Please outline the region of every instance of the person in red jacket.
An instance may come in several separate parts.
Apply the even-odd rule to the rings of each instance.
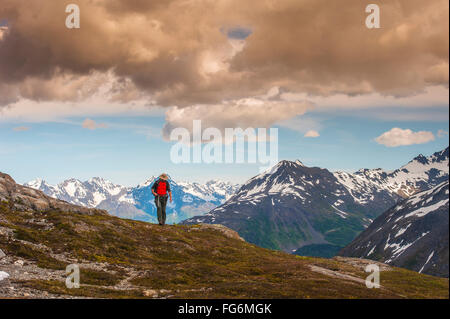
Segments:
[[[157,214],[159,225],[164,225],[166,220],[166,208],[168,196],[172,203],[172,193],[170,189],[170,185],[168,181],[168,176],[165,174],[161,174],[156,182],[152,186],[152,192],[155,197],[155,202],[157,209]]]

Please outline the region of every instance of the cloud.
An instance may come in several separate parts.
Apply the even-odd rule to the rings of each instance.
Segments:
[[[150,105],[148,100],[143,99],[128,103],[123,103],[119,101],[109,101],[101,96],[93,96],[83,101],[75,102],[68,101],[64,102],[47,101],[37,102],[28,99],[17,101],[7,107],[0,108],[0,122],[27,122],[58,122],[65,121],[69,118],[85,117],[118,116],[125,114],[128,116],[164,116],[164,111],[162,108]],[[0,99],[2,98],[0,93]]]
[[[302,114],[314,107],[311,104],[305,101],[288,102],[279,100],[270,100],[270,95],[239,100],[227,101],[226,103],[213,105],[198,105],[190,107],[181,108],[175,107],[169,109],[166,113],[166,123],[163,128],[163,137],[168,140],[173,129],[181,127],[186,128],[192,133],[193,120],[201,120],[202,128],[217,128],[223,133],[226,128],[241,128],[245,130],[247,128],[268,128],[277,123]]]
[[[440,139],[441,138],[448,136],[449,132],[445,130],[441,129],[439,130],[438,131],[437,135]]]
[[[320,135],[317,131],[313,130],[309,130],[309,131],[305,133],[304,137],[315,138],[320,136]]]
[[[427,107],[448,107],[448,98],[449,92],[448,87],[438,86],[429,86],[411,95],[398,97],[392,96],[388,96],[378,93],[373,93],[361,95],[357,95],[335,94],[327,96],[312,96],[305,93],[295,94],[291,92],[282,92],[279,96],[286,101],[294,100],[305,99],[319,106],[318,111],[348,110],[352,111],[357,110],[375,110],[382,109],[402,108],[415,109]],[[407,116],[407,112],[403,113]]]
[[[384,145],[388,147],[395,147],[408,145],[419,144],[423,144],[435,140],[433,133],[428,131],[424,131],[414,132],[409,129],[393,128],[389,131],[384,133],[375,139],[377,143]]]
[[[158,0],[153,1],[137,0],[77,0],[81,10],[82,29],[70,30],[64,27],[65,16],[65,1],[2,0],[0,14],[9,24],[0,31],[0,92],[12,92],[0,102],[6,105],[17,99],[27,99],[35,101],[75,102],[88,98],[100,90],[102,81],[94,81],[112,72],[117,81],[106,93],[107,98],[131,101],[145,96],[160,106],[193,107],[197,105],[214,105],[260,95],[277,85],[287,92],[323,97],[335,95],[353,96],[369,94],[404,96],[415,94],[430,86],[448,86],[448,32],[448,0],[402,0],[380,1],[383,28],[371,31],[364,26],[366,3],[356,0],[349,0],[344,3],[321,0],[289,0],[246,2],[235,0],[208,1]]]
[[[299,132],[303,134],[307,133],[309,131],[318,131],[322,129],[322,125],[319,120],[307,115],[303,116],[301,116],[303,115],[292,118],[290,118],[286,120],[280,121],[276,124],[282,127],[283,127]]]
[[[18,126],[20,127],[16,127],[12,129],[17,132],[21,132],[30,130],[30,127],[24,126]]]
[[[98,123],[91,119],[88,118],[84,120],[82,124],[82,127],[87,129],[92,130],[103,128],[107,128],[108,126],[107,124],[103,123]]]

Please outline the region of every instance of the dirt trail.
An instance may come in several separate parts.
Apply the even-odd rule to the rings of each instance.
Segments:
[[[360,278],[345,274],[335,271],[317,266],[313,265],[310,265],[310,269],[315,272],[326,275],[331,277],[343,279],[350,281],[353,281],[365,285],[365,280]]]

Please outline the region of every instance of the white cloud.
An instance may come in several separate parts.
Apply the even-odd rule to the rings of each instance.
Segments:
[[[437,136],[440,138],[447,136],[448,136],[449,132],[445,130],[441,129],[439,130],[438,131]]]
[[[409,129],[393,128],[389,131],[384,133],[374,140],[378,143],[384,145],[388,147],[393,147],[409,145],[418,144],[422,144],[427,143],[434,140],[435,138],[432,132],[426,131],[413,132],[413,131]]]
[[[286,101],[304,100],[309,102],[315,106],[314,113],[348,114],[355,116],[386,121],[408,121],[431,122],[441,122],[448,114],[448,101],[449,91],[448,87],[438,86],[430,86],[414,95],[406,96],[395,96],[376,93],[351,95],[337,94],[327,96],[323,96],[285,92],[279,94],[280,99]],[[308,130],[320,130],[322,127],[314,127],[304,121],[297,123],[295,118],[279,124],[281,125],[304,133]],[[304,127],[306,123],[307,128]]]
[[[276,124],[281,126],[301,133],[304,134],[311,130],[316,131],[318,131],[322,129],[322,124],[316,119],[312,117],[305,115],[307,116],[299,116],[282,121],[281,121],[277,123]]]
[[[0,40],[2,40],[4,36],[8,31],[8,27],[4,26],[0,26]]]
[[[24,126],[18,126],[20,127],[16,127],[12,129],[17,132],[21,132],[30,130],[30,127]]]
[[[90,76],[79,78],[62,75],[49,80],[39,80],[35,78],[30,78],[22,83],[20,90],[20,99],[15,100],[11,94],[16,94],[13,87],[0,83],[0,102],[7,101],[8,107],[0,107],[0,122],[47,122],[60,121],[75,117],[120,116],[139,116],[143,115],[154,116],[161,116],[165,113],[162,108],[156,106],[149,96],[140,95],[130,81],[121,81],[110,72],[102,73],[95,72]],[[61,101],[53,101],[56,93],[57,99]],[[39,99],[37,95],[45,97]],[[75,94],[73,88],[77,88]]]
[[[103,123],[98,123],[91,119],[88,118],[84,120],[82,124],[82,127],[87,129],[92,130],[103,128],[107,128],[107,124]]]
[[[309,131],[305,133],[304,137],[315,138],[320,136],[319,132],[318,132],[314,130],[309,130]]]
[[[141,101],[129,103],[112,102],[98,98],[93,98],[82,102],[74,103],[68,102],[64,103],[60,102],[36,102],[28,100],[22,100],[5,108],[0,108],[0,122],[29,123],[52,122],[60,122],[72,118],[80,117],[84,118],[87,117],[114,116],[114,117],[126,115],[127,116],[164,116],[164,110],[158,107],[148,105],[148,101]]]
[[[166,113],[166,123],[163,129],[163,137],[169,140],[170,132],[177,127],[185,128],[192,132],[193,120],[202,120],[202,129],[209,128],[216,128],[223,132],[227,128],[241,128],[245,130],[247,128],[268,128],[279,122],[281,122],[303,114],[313,106],[309,103],[304,101],[297,101],[289,102],[277,100],[269,100],[262,96],[253,98],[231,101],[215,105],[199,105],[182,108],[174,107],[169,109]]]

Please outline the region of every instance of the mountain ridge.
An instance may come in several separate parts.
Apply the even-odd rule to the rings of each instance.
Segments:
[[[318,249],[316,255],[322,256],[320,250],[327,250],[326,256],[330,256],[330,251],[336,253],[348,244],[376,218],[398,202],[422,189],[427,189],[436,185],[448,178],[448,147],[444,150],[433,154],[426,158],[416,157],[398,169],[388,172],[381,169],[361,169],[354,173],[339,172],[331,172],[325,169],[316,167],[307,167],[301,163],[284,160],[265,172],[249,179],[228,201],[204,215],[186,220],[182,224],[209,223],[219,223],[237,231],[246,240],[266,248],[279,249],[289,252],[294,251],[299,254],[310,253],[313,248]]]
[[[448,245],[449,231],[449,182],[448,180],[431,189],[417,193],[401,202],[380,216],[363,232],[348,245],[338,253],[342,256],[365,258],[380,261],[395,266],[402,267],[432,275],[449,277],[449,249]]]

